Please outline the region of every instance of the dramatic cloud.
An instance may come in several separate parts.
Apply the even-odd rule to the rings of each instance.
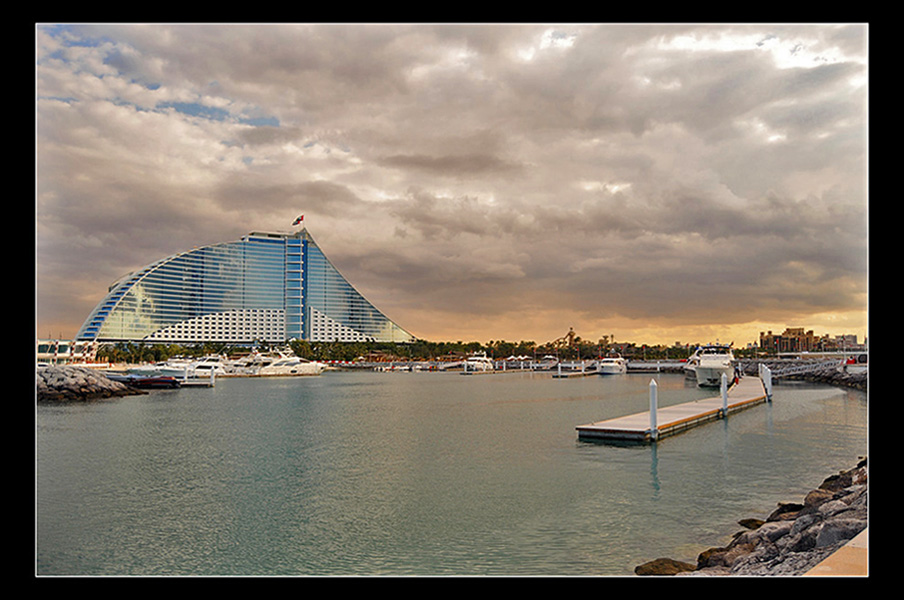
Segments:
[[[360,291],[401,325],[425,339],[555,339],[572,327],[588,340],[607,335],[640,342],[755,341],[758,329],[804,326],[822,333],[866,333],[867,287],[866,107],[868,66],[866,25],[549,25],[142,25],[42,26],[36,27],[37,185],[37,334],[72,336],[115,278],[166,255],[204,244],[232,240],[252,230],[286,230],[299,213],[330,259]]]

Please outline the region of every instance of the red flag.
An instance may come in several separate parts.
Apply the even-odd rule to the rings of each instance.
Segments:
[[[295,225],[297,225],[303,221],[304,217],[304,215],[301,215],[297,217],[293,223],[293,227]]]

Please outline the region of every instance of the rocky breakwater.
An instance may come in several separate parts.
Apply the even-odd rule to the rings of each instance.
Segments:
[[[40,368],[36,371],[36,395],[37,401],[42,403],[84,401],[118,397],[146,393],[119,382],[112,381],[102,374],[83,367],[57,365]]]
[[[745,529],[734,535],[729,545],[709,549],[699,554],[696,565],[667,558],[654,560],[634,568],[637,575],[679,575],[786,576],[803,575],[852,539],[867,527],[868,505],[867,460],[863,459],[856,467],[828,478],[816,489],[808,493],[801,503],[780,503],[766,520],[746,519],[738,522]]]
[[[868,371],[848,372],[840,368],[839,362],[811,361],[813,366],[811,370],[800,373],[791,373],[778,376],[776,380],[793,380],[815,382],[867,391],[868,385]],[[789,362],[767,361],[750,361],[741,363],[744,374],[749,375],[757,375],[760,362],[771,369],[775,373],[780,373],[789,366],[804,365],[804,361]]]

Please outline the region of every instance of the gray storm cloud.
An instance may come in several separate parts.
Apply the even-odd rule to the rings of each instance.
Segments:
[[[518,310],[538,315],[523,331],[462,330],[463,334],[542,340],[582,319],[587,330],[655,324],[658,328],[792,321],[823,313],[865,313],[867,277],[866,123],[867,29],[864,25],[152,25],[38,26],[36,30],[36,246],[37,328],[72,335],[114,278],[157,259],[195,246],[233,239],[251,230],[285,230],[298,213],[334,263],[368,298],[421,338],[451,335],[449,323],[518,323]]]

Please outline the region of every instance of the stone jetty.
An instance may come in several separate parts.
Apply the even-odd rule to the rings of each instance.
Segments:
[[[36,369],[36,398],[39,403],[68,402],[87,401],[147,393],[122,383],[110,380],[103,374],[84,367],[61,365],[55,365]]]
[[[829,477],[817,488],[808,493],[801,502],[781,503],[765,520],[745,519],[738,523],[745,529],[735,534],[727,546],[708,549],[699,555],[695,564],[664,558],[657,559],[634,568],[637,575],[729,576],[788,576],[803,575],[847,543],[868,526],[868,478],[867,459],[862,459],[854,468]]]
[[[851,373],[844,372],[838,368],[838,364],[833,362],[819,361],[813,360],[814,369],[803,373],[783,375],[778,381],[805,381],[855,389],[862,391],[867,391],[868,385],[868,375],[867,371]],[[793,365],[802,365],[809,361],[771,361],[760,360],[756,361],[739,361],[745,375],[757,375],[760,364],[767,366],[775,373],[781,372],[783,368]]]

